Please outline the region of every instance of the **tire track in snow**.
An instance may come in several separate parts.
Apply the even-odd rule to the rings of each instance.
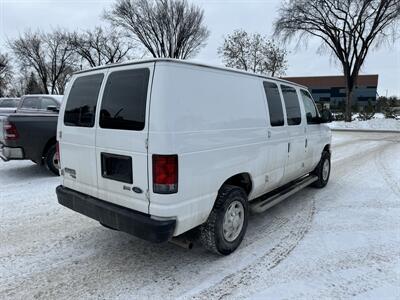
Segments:
[[[387,247],[387,245],[380,244],[372,246],[367,253],[364,248],[354,248],[346,252],[338,251],[335,253],[328,253],[312,263],[305,266],[301,264],[293,265],[289,270],[285,269],[273,270],[270,274],[270,280],[266,281],[264,286],[253,289],[250,295],[244,291],[246,295],[240,294],[237,298],[253,297],[257,299],[267,299],[272,298],[271,295],[264,291],[272,286],[278,286],[282,287],[301,278],[306,278],[311,282],[322,287],[321,289],[314,289],[305,293],[301,291],[296,294],[284,295],[285,291],[277,298],[290,299],[345,299],[361,295],[381,286],[383,282],[391,284],[399,287],[400,279],[393,275],[393,261],[399,260],[400,250],[393,245],[393,247]],[[335,274],[333,282],[331,274]],[[366,268],[370,272],[365,272]]]
[[[300,242],[304,237],[310,228],[312,223],[312,219],[315,212],[315,202],[313,198],[312,204],[312,208],[306,216],[307,222],[303,222],[297,229],[297,234],[292,231],[283,237],[277,245],[257,260],[244,268],[238,273],[233,273],[225,277],[219,282],[195,294],[184,295],[184,298],[189,297],[196,299],[222,299],[232,297],[237,289],[249,285],[261,277],[262,272],[269,271],[275,267],[288,256],[291,252]],[[381,140],[383,143],[366,149],[366,150],[357,152],[347,157],[344,157],[333,162],[335,167],[341,167],[335,175],[338,177],[338,181],[346,180],[346,176],[342,176],[346,173],[345,167],[350,165],[358,167],[363,165],[370,158],[374,157],[389,145],[394,142],[399,142],[396,140],[387,140],[383,137],[378,139],[360,139],[354,142],[359,143]],[[391,136],[386,138],[392,138]]]
[[[219,282],[210,288],[204,290],[198,294],[193,295],[189,294],[183,296],[183,298],[204,299],[222,299],[231,295],[232,291],[239,287],[255,280],[260,277],[260,270],[270,270],[277,266],[280,262],[284,260],[299,243],[306,234],[311,226],[312,221],[315,210],[315,201],[314,196],[307,206],[303,210],[298,212],[294,217],[292,221],[287,224],[285,230],[286,234],[277,243],[258,259],[254,262],[248,265],[238,273],[233,273],[225,277]]]
[[[374,160],[377,167],[383,178],[386,182],[390,188],[396,195],[400,200],[400,183],[393,179],[387,166],[386,165],[386,160],[382,157],[384,152],[385,151],[378,151],[380,152],[376,152],[375,156],[375,160]],[[397,143],[399,142],[398,140]]]

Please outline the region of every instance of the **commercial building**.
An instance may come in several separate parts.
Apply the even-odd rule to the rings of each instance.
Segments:
[[[283,79],[298,83],[308,87],[315,101],[325,105],[327,105],[334,109],[342,107],[345,103],[346,99],[346,95],[345,80],[344,76],[316,76],[314,77],[284,77]],[[361,108],[366,105],[368,105],[368,101],[371,101],[374,105],[377,97],[378,75],[359,75],[353,95],[352,104]]]

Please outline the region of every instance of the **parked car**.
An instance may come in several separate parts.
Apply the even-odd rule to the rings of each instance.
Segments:
[[[38,164],[43,164],[52,172],[58,175],[58,161],[56,157],[56,132],[59,108],[63,97],[59,95],[27,95],[22,97],[19,106],[15,112],[4,116],[0,116],[0,158],[5,161],[14,160],[28,159]]]
[[[286,81],[231,69],[222,68],[169,59],[158,59],[110,65],[76,73],[73,77],[60,110],[57,137],[60,151],[61,183],[56,190],[59,203],[73,210],[96,220],[107,227],[123,231],[153,242],[166,242],[192,229],[198,230],[201,241],[206,248],[223,255],[232,253],[241,243],[247,227],[249,211],[262,212],[302,188],[311,184],[320,188],[327,184],[330,172],[331,131],[323,123],[328,121],[330,114],[320,115],[311,96],[306,87]]]
[[[13,113],[16,111],[19,104],[20,100],[19,98],[0,98],[0,115],[8,114]]]

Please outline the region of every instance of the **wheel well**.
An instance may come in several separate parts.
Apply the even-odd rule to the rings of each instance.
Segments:
[[[229,178],[225,181],[223,185],[227,184],[236,186],[240,187],[244,189],[247,195],[249,195],[252,189],[252,181],[249,173],[239,173],[241,174],[237,174]]]
[[[323,150],[324,153],[326,151],[330,153],[331,149],[330,150],[331,146],[332,145],[328,144],[326,145],[325,146]]]
[[[56,137],[52,137],[46,144],[43,151],[42,156],[42,157],[46,157],[45,156],[50,147],[56,144]]]

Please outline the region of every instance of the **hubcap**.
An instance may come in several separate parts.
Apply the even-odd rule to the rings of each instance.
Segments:
[[[242,203],[236,200],[231,203],[225,213],[223,224],[223,235],[226,241],[231,242],[235,240],[240,234],[243,227],[244,221],[244,209]]]
[[[328,179],[330,167],[330,163],[328,159],[326,159],[323,164],[322,175],[323,180],[326,181]]]

